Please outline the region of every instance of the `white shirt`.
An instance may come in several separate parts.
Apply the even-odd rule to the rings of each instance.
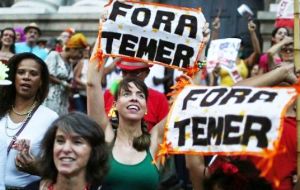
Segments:
[[[15,165],[15,158],[18,152],[17,150],[11,149],[8,156],[6,157],[7,153],[7,149],[11,141],[13,134],[18,131],[19,127],[17,127],[23,125],[20,123],[13,123],[8,115],[7,115],[0,120],[0,138],[3,142],[3,149],[0,149],[1,152],[0,157],[0,186],[1,182],[5,181],[5,185],[10,186],[23,187],[34,181],[40,178],[23,172],[18,171]],[[30,152],[35,156],[39,153],[40,147],[40,143],[45,133],[52,123],[58,116],[55,112],[46,107],[41,105],[36,111],[23,130],[18,137],[18,139],[30,139]],[[15,129],[15,131],[11,129],[7,130],[6,123],[9,128]],[[6,167],[1,164],[4,160]],[[5,173],[5,175],[2,174]]]

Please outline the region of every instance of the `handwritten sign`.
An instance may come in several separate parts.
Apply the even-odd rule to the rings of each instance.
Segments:
[[[124,2],[114,1],[108,8],[108,16],[106,21],[102,25],[100,34],[101,36],[101,47],[105,55],[116,56],[123,56],[136,58],[148,62],[158,63],[168,67],[182,69],[186,68],[196,62],[202,48],[202,29],[205,23],[205,19],[200,9],[185,8],[166,5],[137,2]]]
[[[296,97],[296,91],[292,88],[262,88],[240,87],[229,88],[227,87],[210,87],[188,86],[180,93],[175,101],[168,119],[165,136],[166,138],[165,144],[168,144],[168,153],[179,154],[190,153],[194,154],[196,153],[204,155],[223,154],[253,154],[262,156],[268,152],[276,150],[276,142],[278,142],[281,134],[281,121],[283,114],[287,107]]]

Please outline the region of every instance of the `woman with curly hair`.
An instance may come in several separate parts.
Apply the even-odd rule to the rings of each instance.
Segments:
[[[31,182],[38,179],[38,172],[35,163],[35,157],[40,150],[39,145],[42,137],[52,122],[58,117],[55,112],[41,105],[48,94],[49,80],[49,75],[47,67],[44,61],[32,53],[20,53],[10,58],[7,65],[9,69],[7,79],[13,83],[7,86],[0,86],[0,143],[3,147],[0,157],[5,159],[4,169],[0,163],[0,182],[5,182],[6,189],[14,189],[22,188]],[[30,148],[23,148],[21,139],[31,140],[26,145],[30,145]]]

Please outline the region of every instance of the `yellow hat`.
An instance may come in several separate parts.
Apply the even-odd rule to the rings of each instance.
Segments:
[[[66,45],[67,48],[83,48],[87,47],[88,44],[87,41],[86,37],[81,33],[77,33],[72,36],[71,37],[67,42]]]

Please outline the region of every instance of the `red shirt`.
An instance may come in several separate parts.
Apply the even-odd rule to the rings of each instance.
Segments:
[[[265,177],[273,186],[274,190],[293,190],[292,177],[296,172],[297,164],[297,140],[296,119],[291,117],[284,119],[282,136],[280,140],[279,150],[281,150],[285,147],[286,151],[282,153],[278,153],[274,158],[273,162],[273,166],[270,170]],[[254,163],[258,163],[263,158],[253,157],[249,157]],[[276,177],[280,182],[279,187],[275,187],[274,180]]]
[[[282,134],[279,145],[279,150],[286,150],[275,155],[273,159],[273,164],[271,168],[265,176],[264,176],[269,183],[272,184],[274,190],[293,190],[292,175],[296,174],[297,166],[297,143],[296,118],[292,117],[288,117],[284,119],[283,125],[283,129]],[[237,159],[249,159],[257,166],[264,158],[260,157],[250,156],[233,156],[230,158]],[[209,167],[209,170],[212,174],[224,161],[221,156],[218,156],[216,161],[214,161],[213,165]],[[266,165],[261,165],[258,169],[262,171],[266,168]],[[275,182],[275,178],[280,182],[276,188]],[[265,161],[264,164],[268,164]]]
[[[147,113],[144,117],[145,122],[146,122],[148,127],[148,131],[149,131],[160,121],[167,115],[169,110],[168,101],[165,95],[153,89],[149,88],[148,89],[147,109]],[[105,108],[106,113],[109,113],[114,101],[114,97],[113,96],[110,92],[109,90],[106,90],[104,94]]]

